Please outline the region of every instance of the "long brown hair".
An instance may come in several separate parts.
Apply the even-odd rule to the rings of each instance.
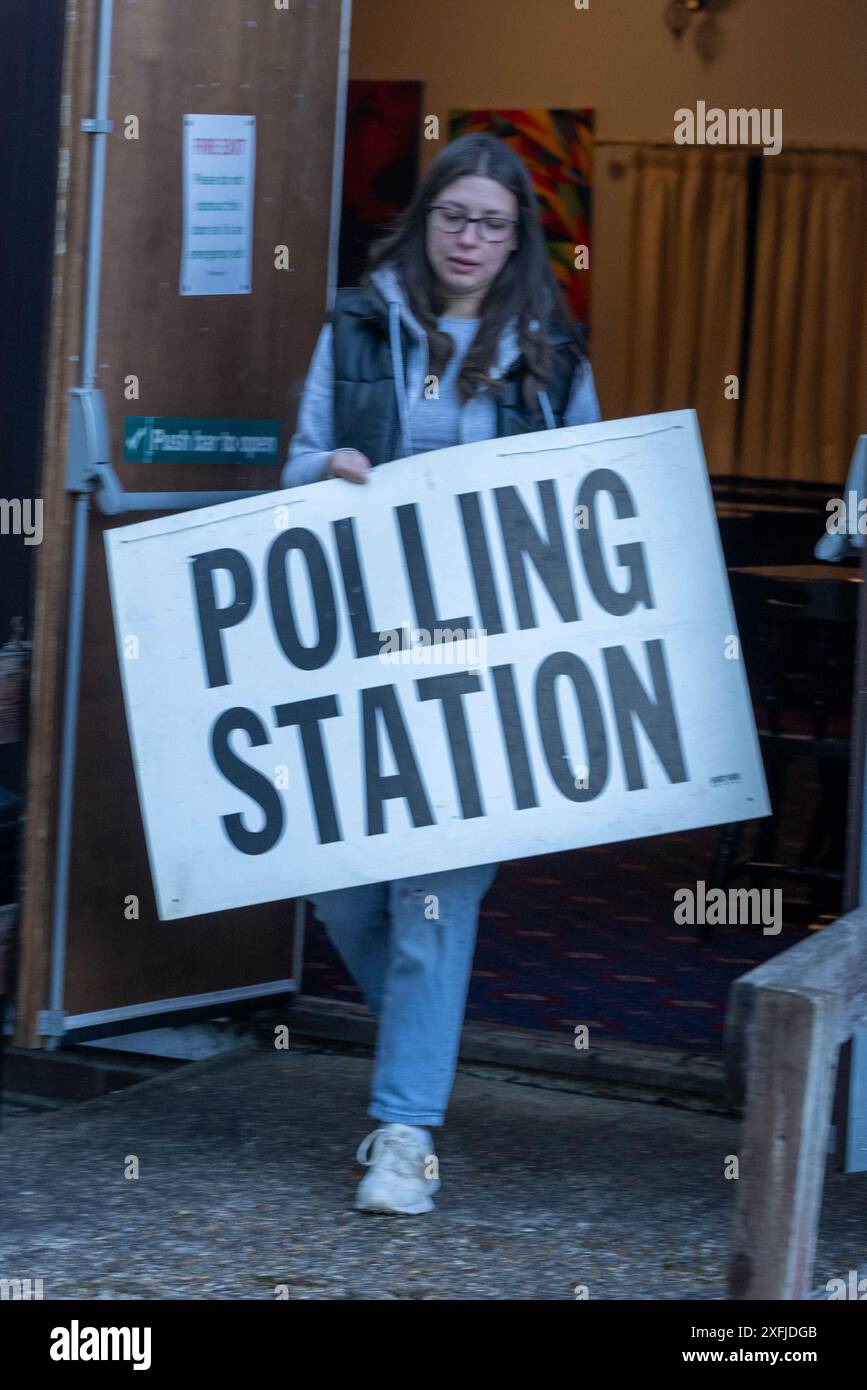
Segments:
[[[460,137],[439,151],[416,189],[411,201],[370,250],[361,283],[369,284],[372,271],[387,261],[395,264],[413,315],[427,332],[429,344],[429,370],[440,376],[455,349],[453,338],[437,329],[437,318],[444,313],[446,301],[440,294],[425,250],[427,208],[447,185],[466,175],[492,178],[513,193],[518,203],[517,249],[509,257],[485,295],[480,308],[480,326],[464,358],[456,387],[462,403],[483,386],[499,394],[502,383],[489,375],[503,328],[516,315],[518,343],[527,365],[524,381],[525,405],[533,407],[538,391],[548,385],[553,374],[553,350],[549,334],[556,329],[565,334],[577,364],[586,360],[585,331],[570,316],[551,266],[539,220],[536,198],[526,165],[509,145],[489,134],[475,133]],[[535,318],[540,328],[534,332],[528,326]]]

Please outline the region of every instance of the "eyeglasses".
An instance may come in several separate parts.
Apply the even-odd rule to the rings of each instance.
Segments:
[[[489,216],[474,218],[468,217],[465,213],[444,205],[428,205],[427,210],[431,227],[436,230],[452,234],[461,234],[469,223],[478,223],[481,239],[491,242],[501,242],[509,237],[511,227],[519,225],[517,220]]]

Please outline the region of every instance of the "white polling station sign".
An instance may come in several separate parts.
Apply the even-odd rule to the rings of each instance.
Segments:
[[[378,466],[364,485],[332,480],[110,530],[106,539],[119,657],[141,805],[160,918],[177,918],[364,883],[764,816],[770,808],[695,412],[681,411],[462,445]]]

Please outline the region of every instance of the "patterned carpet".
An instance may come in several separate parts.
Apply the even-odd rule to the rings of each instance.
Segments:
[[[720,1055],[728,988],[738,976],[804,937],[806,927],[785,923],[779,935],[764,935],[761,926],[717,926],[713,942],[702,942],[695,927],[674,923],[674,890],[709,878],[720,831],[710,829],[504,863],[483,905],[467,1012],[468,1021],[572,1035],[576,1024],[586,1024],[597,1037]],[[361,1002],[361,996],[310,909],[303,984],[304,994]],[[785,888],[786,907],[795,901],[792,888]],[[796,845],[785,842],[788,859]]]

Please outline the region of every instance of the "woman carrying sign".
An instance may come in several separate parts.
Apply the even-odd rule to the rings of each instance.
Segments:
[[[517,153],[491,135],[472,133],[447,146],[434,159],[408,207],[372,251],[361,286],[338,290],[334,309],[315,347],[282,480],[284,488],[330,478],[369,484],[374,465],[468,442],[599,421],[600,413],[580,328],[570,320],[550,265],[529,174]],[[496,876],[497,864],[483,865],[315,894],[309,899],[379,1022],[369,1114],[381,1123],[358,1147],[357,1159],[368,1166],[355,1200],[359,1210],[414,1214],[431,1210],[440,1178],[429,1127],[442,1126],[454,1079],[481,902]]]

